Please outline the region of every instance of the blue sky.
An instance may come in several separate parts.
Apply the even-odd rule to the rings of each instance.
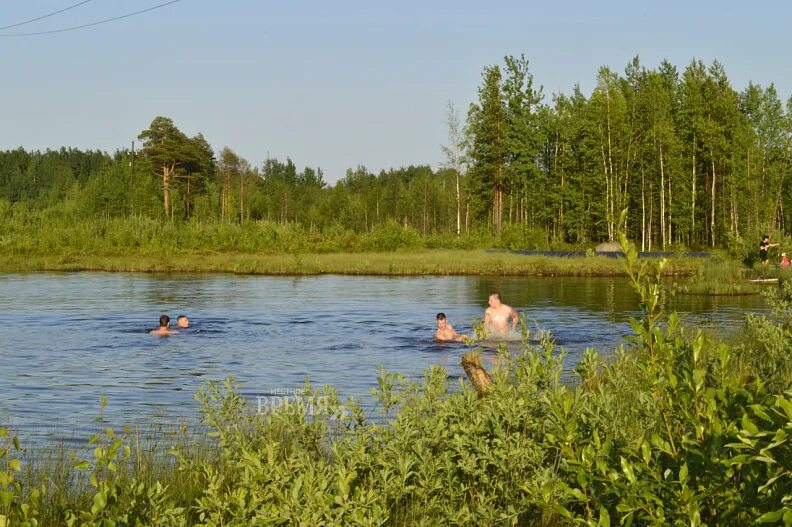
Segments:
[[[543,85],[547,101],[553,92],[569,93],[577,81],[587,95],[593,87],[597,69],[604,64],[620,72],[636,53],[646,67],[654,67],[666,57],[682,71],[692,58],[722,61],[735,89],[742,90],[749,80],[764,85],[774,82],[784,101],[792,94],[792,70],[788,58],[792,45],[792,4],[784,2],[605,1],[391,1],[182,0],[170,6],[127,19],[77,31],[33,37],[0,37],[2,116],[0,127],[0,148],[44,149],[66,146],[107,150],[126,148],[157,114],[169,117],[189,136],[201,132],[217,151],[226,145],[258,167],[266,157],[290,158],[299,166],[321,167],[330,183],[344,176],[345,169],[362,165],[373,171],[412,164],[438,165],[444,160],[440,148],[446,140],[446,101],[452,101],[462,114],[475,99],[483,67],[501,62],[504,55],[526,54],[537,83]],[[49,30],[86,23],[157,5],[165,0],[92,0],[84,5],[36,23],[0,31],[4,34]],[[0,0],[0,27],[74,5],[77,0]]]

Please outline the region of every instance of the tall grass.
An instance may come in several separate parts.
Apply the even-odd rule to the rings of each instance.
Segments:
[[[498,240],[484,233],[476,232],[458,237],[450,234],[422,236],[412,228],[391,223],[375,227],[370,232],[360,233],[336,225],[320,230],[293,223],[279,223],[268,221],[247,221],[241,224],[207,220],[185,222],[154,219],[144,217],[108,218],[53,217],[40,211],[28,211],[15,214],[0,215],[0,249],[3,254],[27,256],[80,255],[109,256],[132,255],[154,256],[169,255],[186,252],[219,252],[280,254],[285,253],[302,253],[365,252],[430,249],[478,249],[498,246]]]
[[[762,290],[762,286],[750,282],[749,279],[753,277],[750,270],[740,262],[719,256],[704,260],[691,277],[677,286],[676,291],[685,294],[718,295],[750,295],[757,294]]]
[[[421,235],[412,227],[390,223],[374,227],[370,232],[359,233],[335,224],[320,231],[300,224],[265,221],[248,221],[240,224],[217,221],[178,222],[143,217],[87,219],[62,211],[10,207],[0,211],[0,271],[10,272],[47,270],[60,271],[94,270],[164,272],[222,272],[264,274],[317,274],[326,273],[396,275],[494,274],[560,276],[611,276],[625,274],[619,261],[594,256],[573,258],[529,257],[503,253],[487,254],[485,249],[546,248],[535,230],[513,227],[505,228],[501,238],[479,229],[460,236],[450,234]],[[699,267],[701,259],[675,258],[667,273],[677,275],[690,274]]]

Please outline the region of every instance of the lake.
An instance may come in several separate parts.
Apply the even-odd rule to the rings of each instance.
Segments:
[[[567,364],[570,368],[587,346],[608,353],[631,333],[627,318],[639,315],[637,298],[625,278],[455,277],[400,278],[336,276],[280,277],[218,275],[158,275],[95,273],[0,274],[0,422],[33,439],[52,438],[81,442],[101,427],[161,423],[194,422],[198,408],[192,397],[203,382],[232,376],[243,383],[242,393],[255,402],[257,396],[293,390],[309,379],[314,386],[333,384],[342,397],[356,397],[369,406],[379,366],[418,380],[429,365],[443,365],[451,377],[465,376],[458,362],[467,348],[459,344],[439,344],[432,341],[436,313],[443,310],[458,332],[469,332],[474,317],[481,317],[490,291],[501,291],[504,301],[526,315],[530,326],[549,330],[568,353]],[[766,309],[760,296],[725,297],[681,296],[669,300],[670,307],[682,313],[688,325],[729,332],[740,325],[746,312]],[[195,330],[162,338],[147,334],[162,314],[188,314]],[[103,423],[98,423],[101,397],[107,397]]]

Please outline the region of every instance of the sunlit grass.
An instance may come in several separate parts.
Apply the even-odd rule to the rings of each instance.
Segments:
[[[677,293],[715,296],[720,295],[726,296],[733,295],[753,295],[758,294],[768,285],[751,281],[750,279],[774,277],[778,277],[778,272],[774,270],[753,270],[747,268],[739,262],[717,257],[704,260],[693,275],[688,279],[679,283],[676,288]]]
[[[172,273],[176,272],[199,273],[223,273],[277,275],[306,275],[329,274],[404,276],[435,275],[596,276],[624,276],[625,272],[621,261],[601,256],[575,257],[526,256],[499,252],[451,250],[423,250],[415,251],[348,253],[263,254],[188,252],[156,256],[152,255],[104,256],[73,254],[54,256],[0,256],[0,272],[58,271],[98,271]],[[703,260],[692,258],[672,258],[667,275],[689,275],[695,273]]]

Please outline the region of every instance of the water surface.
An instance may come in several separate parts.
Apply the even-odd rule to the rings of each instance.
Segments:
[[[443,365],[451,377],[464,376],[458,361],[467,348],[458,344],[440,344],[432,342],[435,314],[443,310],[459,332],[469,332],[474,317],[481,317],[490,291],[501,291],[504,301],[526,315],[531,325],[550,331],[568,353],[567,364],[572,365],[586,346],[609,352],[630,332],[628,317],[638,315],[636,297],[624,278],[450,277],[395,278],[331,276],[305,277],[248,277],[225,275],[163,275],[88,273],[0,275],[0,422],[33,437],[85,438],[100,427],[190,421],[196,417],[195,392],[205,380],[221,380],[230,375],[243,383],[243,394],[250,398],[299,387],[308,379],[313,385],[333,384],[343,397],[356,397],[369,404],[379,367],[418,379],[429,365]],[[729,331],[741,323],[744,312],[765,309],[761,297],[718,297],[690,296],[673,298],[671,307],[683,313],[689,325]],[[166,338],[147,335],[161,313],[189,315],[197,330]],[[103,412],[105,423],[97,423],[102,395],[109,401]]]

